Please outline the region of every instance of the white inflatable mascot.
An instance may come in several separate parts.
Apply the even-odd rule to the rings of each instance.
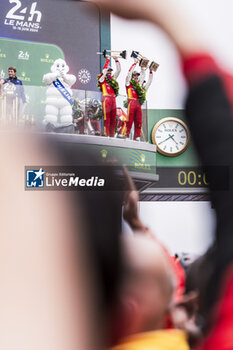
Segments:
[[[43,76],[43,81],[48,87],[46,94],[46,114],[44,119],[44,123],[46,124],[50,123],[56,127],[72,125],[72,119],[73,121],[72,112],[72,92],[70,88],[76,81],[76,77],[71,74],[67,74],[69,70],[69,67],[63,59],[57,59],[51,67],[51,72],[53,73],[48,73]],[[58,115],[60,111],[60,122],[58,122]]]

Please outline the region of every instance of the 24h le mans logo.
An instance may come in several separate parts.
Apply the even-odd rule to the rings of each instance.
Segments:
[[[26,6],[24,8],[24,5],[21,0],[9,0],[9,4],[12,4],[12,6],[5,16],[4,24],[11,27],[14,30],[37,32],[41,29],[40,24],[42,17],[42,13],[38,9],[37,3],[36,1],[31,3],[30,7]]]

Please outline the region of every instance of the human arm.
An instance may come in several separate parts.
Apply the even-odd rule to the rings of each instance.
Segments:
[[[113,57],[115,61],[116,66],[116,70],[113,76],[114,76],[115,79],[117,79],[121,71],[121,65],[119,60],[115,57]]]
[[[233,219],[231,213],[233,206],[233,191],[230,174],[227,179],[227,172],[230,171],[233,164],[232,154],[233,150],[233,96],[232,92],[233,82],[233,77],[225,74],[212,58],[208,55],[202,54],[188,58],[183,61],[183,67],[184,73],[189,85],[189,92],[186,104],[186,114],[196,148],[203,165],[206,169],[209,179],[211,194],[211,199],[217,215],[217,222],[216,239],[219,248],[225,246],[225,251],[222,256],[216,255],[215,260],[218,256],[222,260],[229,260],[231,255],[233,256],[233,247],[231,243],[231,230],[233,223]]]
[[[134,70],[134,68],[135,68],[138,61],[136,61],[138,60],[134,58],[134,62],[131,66],[126,77],[126,86],[129,86],[130,85],[130,81],[132,78],[132,74]]]
[[[101,83],[103,83],[105,79],[109,65],[110,61],[110,56],[108,55],[106,55],[106,60],[101,74],[98,81]]]
[[[139,78],[139,83],[142,87],[144,82],[145,81],[146,69],[147,68],[142,67],[141,66],[141,70]]]
[[[151,84],[153,80],[153,74],[152,70],[150,70],[149,75],[149,77],[147,83],[145,85],[145,90],[148,90],[151,85]]]
[[[133,232],[138,232],[146,234],[152,237],[153,235],[154,234],[150,231],[148,227],[143,224],[139,216],[138,209],[139,195],[134,183],[126,168],[124,166],[123,171],[125,179],[126,188],[124,202],[123,212],[123,216],[124,220],[128,223]]]
[[[206,166],[210,165],[209,171],[211,199],[216,211],[217,220],[216,239],[216,248],[210,257],[213,274],[210,280],[206,281],[206,287],[203,295],[206,314],[210,316],[210,311],[218,298],[219,287],[226,272],[226,268],[233,260],[233,247],[232,240],[233,218],[232,212],[233,206],[233,185],[228,183],[232,177],[233,129],[232,102],[233,98],[231,93],[233,84],[231,78],[227,78],[211,57],[206,54],[206,47],[188,16],[182,13],[182,8],[177,0],[147,0],[143,1],[139,0],[117,0],[98,0],[98,2],[116,14],[131,19],[140,19],[147,20],[159,26],[168,36],[174,44],[183,62],[185,76],[189,85],[189,92],[186,105],[186,114],[193,140],[202,163]],[[215,184],[225,184],[230,187],[224,191],[217,191]],[[224,176],[222,170],[226,166],[230,173],[229,181]]]
[[[193,140],[202,163],[205,166],[210,185],[211,201],[216,213],[215,247],[211,252],[208,257],[213,270],[201,292],[202,304],[203,313],[209,314],[217,300],[219,299],[220,287],[223,288],[223,279],[227,277],[227,267],[233,262],[233,251],[232,236],[233,220],[232,216],[233,202],[233,194],[232,177],[233,161],[232,157],[233,147],[233,127],[232,104],[232,94],[229,88],[233,86],[233,78],[227,77],[217,66],[212,57],[204,56],[194,57],[184,62],[184,71],[190,86],[190,89],[186,105],[186,113]]]

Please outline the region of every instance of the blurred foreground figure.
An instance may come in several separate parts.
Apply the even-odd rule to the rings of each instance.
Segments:
[[[123,217],[132,229],[134,236],[124,238],[123,245],[125,254],[125,268],[126,272],[123,287],[120,293],[120,297],[124,300],[121,304],[122,308],[126,310],[124,316],[119,318],[118,337],[115,342],[117,343],[119,338],[127,337],[119,342],[127,347],[129,344],[140,344],[140,348],[147,347],[158,347],[162,349],[183,348],[188,348],[188,342],[193,344],[200,337],[198,328],[193,317],[195,296],[194,293],[183,296],[185,284],[185,273],[181,265],[171,257],[165,246],[159,242],[154,234],[142,222],[139,216],[138,207],[139,195],[131,178],[125,168],[124,170],[127,190],[125,194]],[[134,284],[131,293],[126,294],[126,286],[133,280]],[[133,278],[129,278],[132,273]],[[122,317],[126,322],[122,322]],[[137,297],[140,292],[140,298]],[[152,283],[148,283],[151,279]]]
[[[118,331],[121,339],[118,345],[113,348],[114,350],[155,349],[161,350],[176,349],[185,350],[189,349],[184,331],[172,329],[164,329],[167,315],[172,303],[175,282],[172,269],[170,263],[161,246],[154,240],[147,236],[139,235],[131,236],[124,237],[122,242],[125,261],[125,270],[123,282],[120,292],[120,305],[117,312],[121,309],[123,313],[119,313]]]
[[[209,178],[212,203],[216,211],[217,222],[215,243],[206,256],[199,272],[200,278],[204,270],[205,279],[199,279],[200,301],[200,311],[206,320],[205,331],[206,338],[200,348],[206,350],[233,349],[233,271],[232,267],[233,259],[233,243],[232,239],[233,223],[233,186],[232,182],[233,156],[233,78],[223,72],[209,55],[186,14],[181,14],[179,1],[173,0],[148,0],[144,1],[138,0],[121,1],[107,0],[100,0],[96,2],[118,15],[131,19],[141,19],[150,21],[160,26],[173,41],[181,57],[184,73],[189,85],[189,92],[186,104],[186,115],[195,145],[200,158]]]
[[[114,194],[94,193],[85,195],[75,191],[25,191],[25,165],[71,165],[79,161],[79,156],[72,154],[72,150],[67,151],[63,144],[55,143],[44,137],[11,134],[2,132],[0,140],[0,157],[3,171],[0,176],[1,195],[0,250],[0,348],[6,350],[65,350],[89,350],[105,348],[107,343],[107,322],[116,291],[120,259],[119,255],[118,240],[120,231],[121,203],[115,199]],[[88,222],[87,208],[90,197],[95,205],[98,200],[99,208],[91,216],[92,224]],[[109,221],[104,219],[100,211],[107,206],[115,226],[109,231]],[[109,232],[105,243],[100,234]]]

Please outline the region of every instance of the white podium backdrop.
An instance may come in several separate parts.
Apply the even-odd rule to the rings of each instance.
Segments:
[[[182,252],[200,255],[206,251],[210,245],[213,239],[213,235],[215,227],[215,213],[209,202],[140,202],[138,207],[140,216],[144,224],[148,226],[159,240],[165,244],[171,254],[180,253]],[[123,232],[126,234],[133,234],[127,223],[123,220]]]

